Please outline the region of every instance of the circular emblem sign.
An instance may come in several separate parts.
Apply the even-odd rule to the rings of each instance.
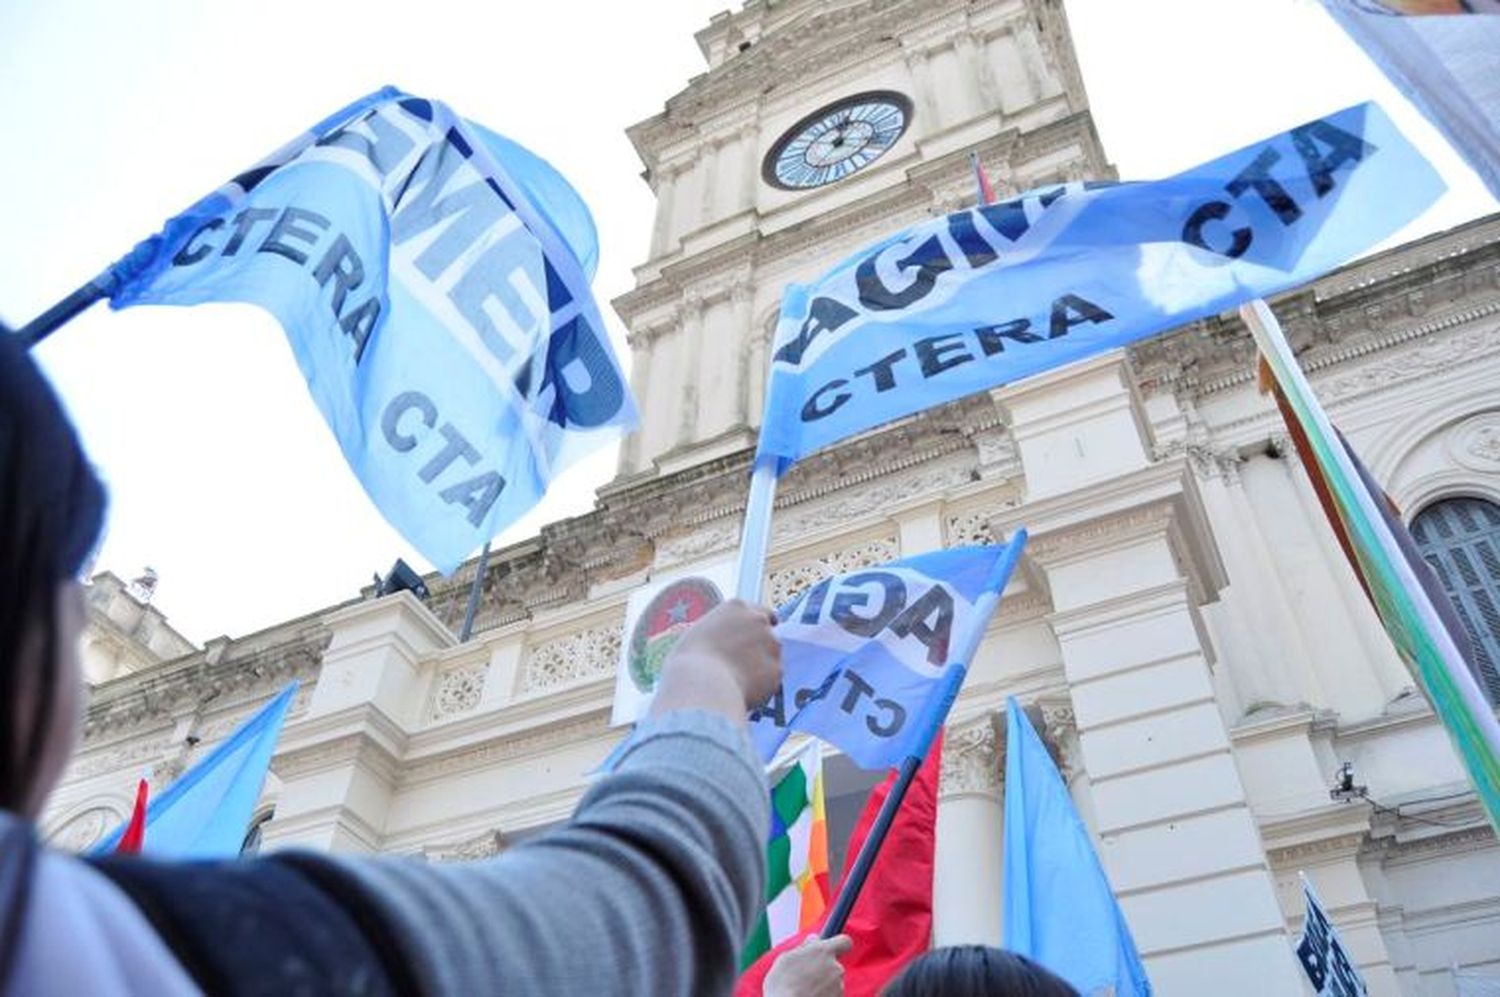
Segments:
[[[629,645],[628,670],[633,683],[643,693],[654,689],[666,657],[690,625],[724,600],[716,585],[704,578],[692,577],[673,582],[657,593],[637,620],[632,632]]]

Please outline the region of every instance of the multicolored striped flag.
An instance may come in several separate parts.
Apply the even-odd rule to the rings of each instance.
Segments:
[[[1357,573],[1398,653],[1417,680],[1449,736],[1492,826],[1500,832],[1500,721],[1482,693],[1466,650],[1470,643],[1449,602],[1379,488],[1334,429],[1303,375],[1273,313],[1264,301],[1256,300],[1240,309],[1275,382],[1284,417],[1295,438],[1305,441],[1304,465],[1322,495],[1331,524],[1352,557]]]
[[[767,906],[744,953],[742,966],[748,967],[770,949],[819,923],[829,904],[830,893],[826,811],[820,743],[811,738],[793,757],[790,766],[771,788],[772,826],[768,850]]]

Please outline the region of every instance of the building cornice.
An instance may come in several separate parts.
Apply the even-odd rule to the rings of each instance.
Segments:
[[[1325,402],[1339,401],[1500,351],[1500,329],[1482,321],[1500,312],[1500,214],[1493,214],[1343,268],[1310,284],[1278,297],[1272,302],[1293,348]],[[1254,375],[1254,346],[1238,315],[1226,314],[1201,320],[1129,348],[1143,391],[1202,397],[1245,386]],[[1451,331],[1460,338],[1418,363],[1409,363],[1410,344]],[[1375,358],[1403,346],[1397,361]],[[1368,359],[1382,366],[1363,366]]]

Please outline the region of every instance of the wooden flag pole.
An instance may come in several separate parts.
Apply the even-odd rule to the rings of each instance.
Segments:
[[[22,338],[27,348],[31,348],[72,319],[99,301],[109,296],[113,282],[111,272],[107,271],[77,289],[19,330],[16,334]]]
[[[944,672],[941,685],[931,696],[918,720],[916,739],[910,752],[899,767],[897,777],[840,889],[821,933],[822,938],[830,938],[842,932],[908,790],[943,725],[961,689],[971,662],[1002,596],[1007,581],[1018,562],[1027,540],[1027,532],[1021,528],[1013,537],[1005,552],[999,557],[976,604],[973,622]]]

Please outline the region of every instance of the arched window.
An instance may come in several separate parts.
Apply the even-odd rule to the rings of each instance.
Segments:
[[[1427,561],[1431,564],[1473,640],[1477,678],[1492,704],[1500,704],[1500,506],[1480,498],[1462,497],[1441,500],[1423,509],[1413,521],[1411,531]]]
[[[274,810],[256,816],[252,821],[251,825],[244,838],[240,850],[240,856],[250,857],[257,855],[261,848],[263,827],[274,817]]]

